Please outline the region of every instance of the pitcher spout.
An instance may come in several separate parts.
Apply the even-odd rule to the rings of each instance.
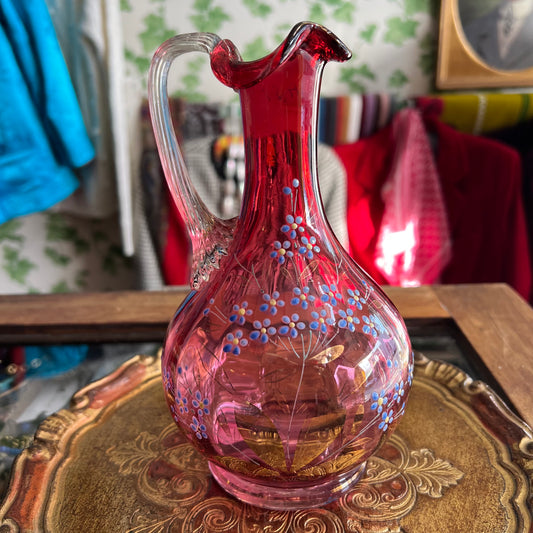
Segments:
[[[238,91],[260,82],[275,71],[297,53],[306,52],[322,62],[335,61],[342,62],[350,59],[351,53],[344,43],[328,29],[321,25],[309,22],[302,22],[293,27],[285,41],[275,50],[263,58],[248,62],[242,61],[239,51],[230,40],[221,40],[214,48],[211,54],[211,67],[214,74],[223,84]]]

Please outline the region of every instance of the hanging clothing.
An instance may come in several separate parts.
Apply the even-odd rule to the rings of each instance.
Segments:
[[[501,93],[450,93],[434,96],[423,96],[415,98],[416,106],[426,115],[432,115],[438,118],[443,122],[462,132],[478,135],[509,127],[533,118],[533,94]]]
[[[74,168],[80,167],[88,163],[94,156],[94,150],[87,133],[78,102],[57,38],[47,7],[43,0],[0,0],[0,8],[3,27],[36,110],[56,158],[60,164]]]
[[[2,59],[0,66],[0,224],[15,217],[45,210],[71,194],[78,186],[78,182],[70,168],[88,163],[94,156],[94,151],[86,132],[76,99],[46,6],[41,0],[0,0],[0,52]]]
[[[522,171],[522,189],[523,199],[528,230],[530,255],[533,259],[533,119],[516,125],[492,132],[486,135],[490,138],[503,143],[516,150],[521,155]],[[533,301],[533,295],[529,302]]]
[[[451,256],[451,244],[446,209],[430,143],[419,111],[412,109],[404,109],[396,114],[391,127],[391,131],[394,147],[390,170],[381,192],[384,205],[383,216],[377,240],[375,263],[389,284],[403,286],[416,286],[437,283]]]
[[[123,91],[123,44],[118,0],[46,0],[72,78],[72,82],[79,100],[82,114],[91,140],[96,150],[96,156],[92,162],[76,172],[81,184],[77,192],[55,207],[57,211],[93,218],[107,218],[119,211],[123,249],[126,256],[134,253],[133,230],[132,182],[129,143],[125,121],[126,112]]]
[[[406,106],[408,102],[386,93],[373,93],[369,94],[353,94],[334,97],[324,97],[320,99],[318,124],[318,142],[332,146],[352,143],[361,138],[368,137],[390,122],[396,111]]]
[[[435,160],[445,202],[452,245],[451,257],[441,276],[441,283],[505,282],[512,286],[525,298],[529,298],[531,286],[531,273],[526,226],[521,191],[521,173],[520,158],[517,152],[495,141],[459,132],[430,116],[424,119],[427,132],[435,137],[436,155]],[[392,128],[390,124],[373,136],[349,145],[334,147],[347,170],[348,200],[348,211],[347,215],[350,252],[354,258],[378,283],[386,284],[387,280],[375,263],[377,241],[383,218],[384,208],[382,189],[392,167],[395,144]]]

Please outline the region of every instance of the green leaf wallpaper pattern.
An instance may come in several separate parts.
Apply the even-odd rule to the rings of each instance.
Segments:
[[[333,19],[338,21],[345,22],[349,22],[349,23],[353,22],[353,17],[355,10],[355,6],[353,2],[347,1],[345,2],[341,2],[339,6],[333,11]]]
[[[258,0],[242,0],[243,4],[247,7],[252,15],[256,17],[263,18],[269,15],[272,11],[272,7],[269,5]]]
[[[0,226],[0,242],[4,241],[8,241],[20,243],[24,243],[25,237],[19,233],[22,225],[19,219],[13,219],[6,222]]]
[[[169,28],[167,28],[165,18],[161,12],[156,14],[150,14],[144,18],[145,30],[139,34],[139,38],[142,44],[143,51],[146,53],[150,53],[158,47],[164,41],[176,35],[177,31]]]
[[[430,13],[432,10],[432,0],[405,0],[405,11],[406,15],[413,15],[420,12],[425,13]]]
[[[359,33],[360,38],[368,43],[371,43],[376,33],[377,28],[377,24],[369,24],[362,30]]]
[[[201,84],[201,78],[200,73],[203,66],[207,65],[209,59],[205,56],[189,56],[195,58],[187,61],[184,73],[180,80],[182,86],[171,94],[174,96],[183,98],[190,102],[205,102],[207,99],[206,95],[199,91]]]
[[[409,80],[409,79],[403,71],[399,69],[396,69],[389,78],[388,83],[389,87],[394,88],[399,88],[405,85]]]
[[[65,293],[72,292],[72,291],[69,287],[67,282],[65,280],[61,280],[52,286],[50,292],[53,293]]]
[[[385,34],[384,41],[400,46],[407,40],[415,37],[416,31],[419,24],[416,20],[408,19],[403,19],[399,17],[394,17],[386,20],[387,29],[387,33]]]
[[[327,19],[324,9],[320,3],[315,2],[310,5],[308,19],[314,22],[321,24],[325,24]]]
[[[437,39],[434,34],[428,33],[419,41],[420,56],[418,61],[418,65],[423,73],[428,77],[432,76],[436,69],[437,49]]]
[[[373,72],[368,64],[365,63],[361,65],[362,66],[352,68],[352,74],[353,76],[357,76],[368,79],[369,80],[375,80],[376,76],[374,72]]]
[[[26,278],[31,270],[37,268],[37,265],[32,262],[27,258],[21,257],[19,249],[9,246],[3,246],[3,259],[2,268],[12,280],[22,285],[26,285]]]
[[[49,246],[45,246],[44,250],[44,254],[55,264],[59,266],[65,266],[69,264],[72,260],[68,255],[63,254],[59,252],[55,249]]]
[[[65,241],[72,244],[77,254],[88,252],[90,245],[88,241],[80,235],[77,229],[74,225],[70,225],[60,214],[54,213],[49,213],[46,222],[46,236],[47,240],[52,242]]]
[[[212,5],[214,4],[213,0],[195,0],[193,7],[195,13],[189,17],[197,32],[217,32],[225,21],[231,20],[230,16],[223,7]]]
[[[246,45],[242,51],[243,60],[248,61],[260,58],[264,56],[270,52],[267,46],[263,37],[259,36],[254,40]]]
[[[362,93],[366,92],[366,86],[361,81],[357,79],[358,75],[358,70],[356,67],[346,66],[341,69],[339,81],[346,85],[348,88],[349,92],[356,93]]]

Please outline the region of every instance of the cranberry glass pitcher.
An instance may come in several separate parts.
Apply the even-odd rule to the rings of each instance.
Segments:
[[[393,431],[404,410],[412,379],[413,361],[409,338],[400,314],[373,280],[353,261],[337,240],[325,218],[317,178],[317,123],[319,92],[323,67],[328,60],[345,61],[351,53],[330,31],[316,24],[304,23],[295,26],[285,41],[272,54],[253,62],[243,62],[233,43],[208,33],[181,35],[166,41],[153,56],[149,85],[150,108],[159,151],[168,184],[187,226],[192,245],[192,290],[169,325],[162,358],[162,372],[167,401],[175,421],[207,460],[214,477],[226,491],[243,501],[268,508],[288,510],[323,505],[341,496],[360,478],[366,461]],[[208,52],[215,77],[239,93],[242,110],[246,165],[246,179],[240,216],[230,220],[220,220],[207,209],[191,183],[172,126],[167,93],[167,77],[171,62],[182,53],[195,51]]]

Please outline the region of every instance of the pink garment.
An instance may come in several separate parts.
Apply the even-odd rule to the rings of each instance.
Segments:
[[[384,207],[384,212],[376,247],[375,264],[390,285],[414,286],[437,283],[443,270],[451,258],[451,242],[446,209],[439,178],[430,143],[420,112],[414,109],[404,109],[395,114],[392,125],[392,132],[395,148],[391,169],[381,191]]]

